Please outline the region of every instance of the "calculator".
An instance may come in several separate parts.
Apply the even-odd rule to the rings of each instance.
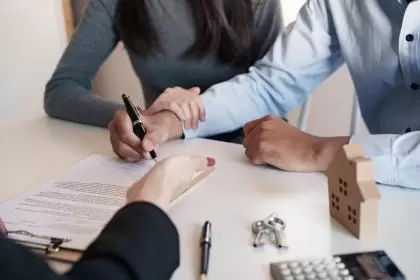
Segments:
[[[279,262],[270,264],[271,277],[275,280],[351,280],[405,280],[406,278],[387,254],[383,251],[373,251],[371,252],[366,252],[334,255],[329,257],[310,260],[290,261]]]

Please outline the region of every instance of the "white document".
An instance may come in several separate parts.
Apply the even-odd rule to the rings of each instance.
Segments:
[[[83,250],[93,241],[111,218],[125,203],[127,190],[130,185],[142,177],[154,164],[150,161],[138,163],[127,163],[114,158],[95,155],[87,158],[66,172],[59,175],[51,181],[26,191],[0,205],[0,214],[6,225],[8,231],[27,231],[33,234],[42,236],[69,239],[61,247],[74,249]],[[39,239],[28,236],[23,233],[10,234],[11,238],[22,241],[48,244],[50,240]]]

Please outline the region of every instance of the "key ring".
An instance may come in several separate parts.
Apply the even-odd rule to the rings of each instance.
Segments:
[[[264,219],[264,223],[268,226],[275,229],[283,231],[286,227],[286,223],[280,218],[279,218],[277,214],[274,213]]]

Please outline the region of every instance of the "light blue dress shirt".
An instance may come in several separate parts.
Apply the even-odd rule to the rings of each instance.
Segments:
[[[356,89],[362,115],[372,135],[351,137],[351,143],[363,144],[367,155],[374,160],[376,179],[379,183],[415,188],[420,188],[420,1],[414,1],[409,4],[404,0],[309,0],[301,9],[295,22],[288,26],[280,36],[266,56],[249,69],[249,73],[238,76],[228,81],[214,86],[202,95],[207,114],[207,120],[201,124],[197,130],[185,130],[185,138],[202,137],[233,130],[239,128],[249,121],[271,114],[283,116],[301,104],[314,89],[342,65],[347,64]]]

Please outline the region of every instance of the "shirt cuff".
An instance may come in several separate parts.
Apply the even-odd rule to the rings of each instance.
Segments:
[[[359,144],[363,146],[364,155],[372,159],[374,167],[375,175],[375,179],[378,183],[390,185],[396,185],[396,165],[395,158],[392,153],[393,139],[393,135],[356,135],[351,137],[349,144]]]

